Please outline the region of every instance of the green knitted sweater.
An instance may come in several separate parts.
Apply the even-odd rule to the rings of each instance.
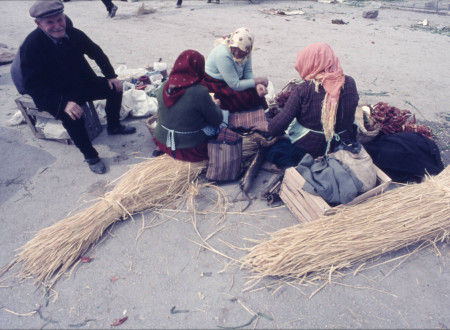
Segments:
[[[213,101],[206,87],[198,84],[187,88],[184,94],[172,107],[168,108],[164,105],[162,93],[164,85],[159,88],[157,92],[158,108],[158,121],[154,133],[154,137],[164,145],[167,140],[168,130],[175,130],[174,137],[176,149],[185,149],[195,147],[204,142],[208,138],[201,129],[208,125],[219,126],[223,119],[222,111]]]

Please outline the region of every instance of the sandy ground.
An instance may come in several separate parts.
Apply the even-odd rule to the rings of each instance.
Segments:
[[[14,279],[15,268],[0,278],[0,329],[45,328],[109,328],[115,319],[129,316],[121,328],[208,328],[244,326],[250,328],[450,328],[449,302],[450,294],[449,246],[445,243],[414,253],[404,262],[400,259],[342,279],[324,288],[309,298],[323,284],[270,286],[271,280],[264,281],[254,290],[245,290],[249,273],[234,266],[225,268],[229,260],[221,255],[199,248],[194,242],[200,241],[192,225],[192,213],[170,212],[157,218],[155,227],[148,229],[137,239],[140,228],[158,214],[148,211],[126,221],[116,223],[89,254],[93,259],[92,263],[78,265],[70,277],[63,277],[49,293],[29,281],[19,282]],[[277,91],[297,75],[293,67],[297,52],[310,43],[324,41],[332,45],[346,74],[353,76],[357,83],[362,103],[386,102],[394,106],[414,112],[419,120],[426,120],[441,129],[443,158],[448,157],[447,122],[440,113],[449,111],[450,69],[448,62],[450,39],[439,27],[450,25],[449,16],[416,10],[395,9],[406,2],[348,2],[332,4],[309,1],[223,1],[220,5],[208,4],[204,1],[185,0],[181,9],[175,9],[175,1],[114,2],[120,7],[114,20],[107,17],[101,1],[72,1],[65,4],[67,13],[77,27],[83,30],[105,50],[115,67],[124,64],[131,68],[140,68],[161,59],[171,65],[181,51],[191,48],[207,55],[215,39],[241,26],[248,26],[255,34],[254,71],[259,75],[267,75]],[[18,96],[9,74],[9,64],[0,67],[0,178],[1,232],[0,267],[8,264],[18,249],[31,239],[35,233],[82,209],[107,190],[107,185],[137,163],[150,156],[154,146],[144,119],[128,118],[127,123],[137,127],[137,135],[110,138],[104,130],[94,141],[110,172],[100,176],[90,172],[76,147],[35,138],[26,124],[9,128],[6,123],[17,110],[14,101]],[[231,248],[225,241],[237,247],[253,246],[245,238],[263,238],[265,233],[299,223],[285,207],[269,208],[264,201],[258,200],[244,213],[229,213],[221,226],[216,215],[199,216],[197,220],[200,233],[205,237],[223,226],[225,227],[208,241],[218,250],[235,259],[245,256],[245,251]],[[0,42],[14,53],[35,25],[27,13],[32,1],[2,1],[0,5]],[[281,16],[261,12],[270,9],[303,9],[305,15]],[[375,264],[414,251],[414,246],[369,262]],[[232,201],[239,193],[238,184],[221,185]],[[257,194],[270,174],[262,171],[251,194]],[[379,8],[379,17],[373,20],[363,19],[361,12]],[[157,11],[147,15],[136,15],[142,4]],[[246,203],[238,202],[230,205],[229,211],[239,211]],[[199,197],[199,207],[208,207],[207,197]],[[425,19],[431,23],[429,28],[421,27],[416,23]],[[331,19],[341,19],[349,24],[331,24]],[[412,5],[422,9],[423,1],[414,1]]]

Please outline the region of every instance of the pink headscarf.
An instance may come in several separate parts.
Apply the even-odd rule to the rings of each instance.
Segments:
[[[334,135],[334,128],[337,110],[340,94],[340,90],[345,81],[345,77],[339,61],[331,47],[325,43],[321,42],[310,45],[298,53],[297,59],[294,67],[299,73],[303,80],[312,80],[316,85],[316,91],[318,91],[318,85],[321,84],[326,91],[326,95],[322,107],[322,115],[321,119],[326,139],[328,142]]]

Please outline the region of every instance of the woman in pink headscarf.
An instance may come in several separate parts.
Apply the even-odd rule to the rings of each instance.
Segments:
[[[340,139],[349,140],[356,140],[356,129],[354,125],[355,113],[359,98],[354,78],[345,75],[333,50],[328,44],[321,42],[309,46],[299,52],[294,66],[304,81],[292,91],[282,111],[275,116],[269,123],[265,122],[257,123],[254,129],[268,132],[273,136],[279,136],[284,135],[286,130],[292,145],[296,147],[294,151],[295,156],[290,166],[296,165],[301,159],[305,153],[309,153],[315,158],[332,151],[338,144]]]

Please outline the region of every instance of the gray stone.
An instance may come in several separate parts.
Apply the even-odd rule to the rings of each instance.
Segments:
[[[378,10],[373,10],[369,11],[364,11],[362,16],[364,17],[362,18],[367,18],[372,19],[377,18],[378,14]]]

